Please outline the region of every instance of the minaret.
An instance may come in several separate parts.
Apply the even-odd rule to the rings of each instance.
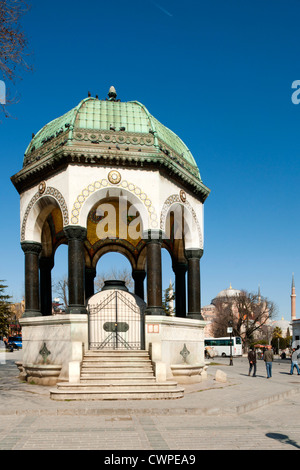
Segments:
[[[291,297],[291,321],[296,320],[296,300],[295,287],[294,278],[294,274],[293,272],[292,280]]]

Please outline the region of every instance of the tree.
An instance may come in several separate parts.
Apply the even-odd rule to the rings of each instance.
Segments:
[[[9,295],[5,295],[4,292],[7,287],[7,286],[2,283],[5,281],[0,280],[0,336],[7,336],[9,332],[9,325],[11,314],[11,304],[9,301],[10,297]]]
[[[16,79],[20,79],[20,73],[24,70],[30,70],[33,68],[28,65],[26,60],[28,55],[28,42],[25,34],[21,28],[20,20],[29,9],[29,3],[25,0],[0,0],[0,71],[5,82],[14,83]],[[6,109],[5,104],[13,102],[6,96],[5,100],[1,99],[0,104],[6,118],[9,114]]]
[[[262,297],[258,294],[250,293],[246,291],[241,291],[238,295],[231,297],[227,297],[216,299],[214,302],[216,309],[216,314],[213,325],[214,336],[227,336],[227,327],[230,321],[232,322],[233,332],[233,336],[241,336],[246,349],[253,340],[254,334],[262,331],[270,319],[274,318],[277,312],[275,304],[271,301],[264,297]]]
[[[215,314],[214,318],[212,322],[212,332],[214,337],[222,337],[227,336],[227,328],[229,323],[232,319],[233,311],[232,313],[233,303],[231,297],[226,296],[222,298],[216,298],[213,303],[215,307]]]
[[[127,269],[126,268],[118,270],[114,268],[113,268],[109,271],[100,273],[95,280],[95,290],[97,291],[101,290],[104,285],[105,280],[117,280],[124,281],[126,286],[128,290],[132,290],[133,288],[133,281],[132,277],[131,272]]]
[[[162,306],[167,316],[173,316],[175,313],[174,304],[175,296],[174,287],[170,280],[170,284],[168,288],[164,290],[163,300],[162,302]]]
[[[126,287],[130,290],[133,288],[133,282],[131,274],[129,270],[125,268],[117,271],[114,267],[110,271],[99,274],[95,280],[95,292],[100,291],[104,284],[105,280],[120,280],[125,282]],[[63,278],[57,280],[54,284],[53,288],[56,296],[61,299],[65,308],[69,307],[68,306],[68,277],[64,276]]]
[[[62,299],[64,307],[67,308],[68,304],[68,280],[67,276],[66,276],[56,281],[56,283],[54,285],[55,292],[60,299]]]

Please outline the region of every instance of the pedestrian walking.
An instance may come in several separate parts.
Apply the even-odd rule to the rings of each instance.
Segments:
[[[264,353],[264,360],[266,365],[267,377],[267,378],[271,378],[272,376],[272,367],[273,357],[273,353],[272,349],[266,349]]]
[[[294,368],[295,366],[298,374],[299,376],[300,374],[300,372],[298,362],[298,355],[300,352],[298,349],[294,348],[292,350],[291,362],[291,366],[290,375],[293,375]]]
[[[249,368],[249,372],[248,374],[250,377],[251,373],[253,367],[253,377],[256,377],[256,352],[252,349],[251,348],[248,354]]]

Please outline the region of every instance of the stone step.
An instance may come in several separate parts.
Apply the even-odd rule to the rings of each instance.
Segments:
[[[138,378],[147,377],[153,377],[155,378],[152,370],[150,371],[143,371],[145,370],[138,371],[134,371],[129,373],[125,370],[126,371],[107,370],[109,371],[99,372],[95,371],[85,372],[81,372],[81,378],[84,379],[88,379],[93,378],[97,379],[106,378],[115,378],[117,373],[118,377],[122,376],[125,378]]]
[[[100,391],[96,389],[88,392],[84,390],[83,391],[73,390],[61,390],[57,389],[50,390],[50,399],[63,401],[66,400],[139,400],[162,399],[173,399],[182,398],[184,395],[184,389],[178,388],[171,390],[167,390],[163,388],[150,391],[130,391],[126,390],[120,391]]]
[[[113,384],[109,382],[97,383],[70,383],[57,383],[57,389],[63,391],[84,391],[89,393],[93,393],[96,391],[100,392],[104,391],[119,392],[123,392],[125,391],[130,392],[143,391],[147,392],[158,391],[161,389],[166,390],[173,390],[177,388],[177,383],[173,382],[169,382],[159,383],[155,382],[143,383],[135,384],[137,383],[131,383],[128,381],[130,383],[120,384]]]
[[[126,372],[130,374],[130,372],[137,372],[145,370],[152,373],[153,369],[151,365],[145,366],[140,366],[132,364],[132,365],[127,364],[125,365],[103,364],[94,364],[92,365],[82,365],[81,371],[84,372],[104,372],[111,371],[112,373],[116,373],[119,371]]]
[[[95,362],[93,361],[91,362],[83,360],[82,364],[82,368],[98,368],[117,367],[123,369],[127,367],[136,369],[137,368],[152,368],[152,364],[150,361],[144,362],[127,362],[107,361],[103,362],[99,361]]]
[[[58,383],[57,388],[50,391],[50,397],[54,400],[138,400],[161,399],[171,399],[182,398],[184,394],[184,389],[179,387],[176,382],[171,382],[157,383],[155,378],[152,364],[148,352],[140,350],[114,350],[110,351],[104,350],[99,351],[90,350],[85,353],[81,366],[80,380],[79,383]]]
[[[139,357],[135,356],[120,356],[114,355],[113,357],[111,356],[106,356],[102,355],[104,356],[89,356],[88,358],[86,355],[83,359],[84,364],[85,363],[100,362],[116,362],[120,363],[127,362],[131,362],[144,363],[151,362],[149,358],[150,357],[143,356]]]
[[[89,350],[85,352],[85,356],[104,355],[130,355],[141,356],[145,356],[149,357],[149,355],[148,351],[142,350],[129,350],[125,349],[123,350],[117,349],[113,350],[103,350],[105,349],[100,350],[94,349],[96,350]]]
[[[84,377],[86,378],[81,377],[80,382],[81,384],[102,385],[103,383],[107,383],[115,385],[121,384],[133,384],[156,383],[156,379],[153,375],[146,376],[132,377],[128,378],[127,376],[103,376],[95,377],[94,375],[90,377]]]

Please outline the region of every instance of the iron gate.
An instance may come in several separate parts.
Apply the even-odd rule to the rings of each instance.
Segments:
[[[144,319],[144,314],[136,304],[130,300],[124,292],[117,290],[103,293],[103,300],[96,305],[89,305],[89,349],[145,349]]]

